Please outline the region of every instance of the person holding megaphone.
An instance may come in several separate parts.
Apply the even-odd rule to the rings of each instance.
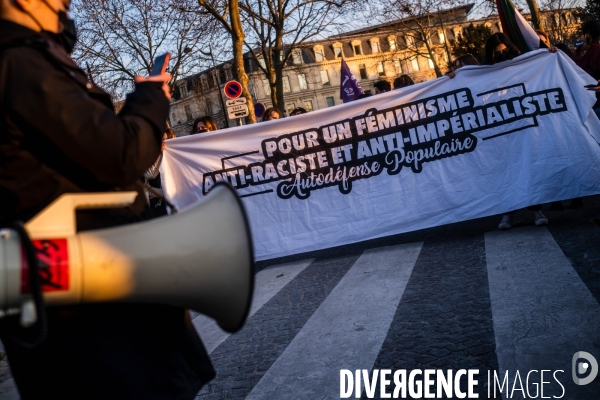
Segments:
[[[132,186],[157,159],[168,114],[170,93],[167,83],[171,77],[167,74],[136,79],[135,91],[129,95],[121,112],[116,116],[109,95],[87,80],[86,74],[68,57],[76,41],[75,25],[67,13],[71,0],[0,0],[0,224],[7,227],[18,221],[27,222],[56,199],[67,193],[104,192],[123,190]],[[17,317],[0,318],[0,330],[14,378],[23,399],[191,399],[215,373],[203,346],[183,308],[167,305],[103,303],[91,305],[53,307],[47,309],[47,335],[45,341],[31,348],[13,338],[34,336],[35,328],[21,328]],[[146,200],[141,190],[139,195],[130,207],[85,211],[78,215],[77,231],[109,227],[140,220]]]

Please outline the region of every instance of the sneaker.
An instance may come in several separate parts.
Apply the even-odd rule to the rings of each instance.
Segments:
[[[540,211],[533,211],[533,215],[535,223],[536,226],[547,225],[548,225],[548,220],[546,216]]]
[[[512,214],[504,214],[500,223],[498,227],[500,230],[504,230],[509,229],[512,227]]]

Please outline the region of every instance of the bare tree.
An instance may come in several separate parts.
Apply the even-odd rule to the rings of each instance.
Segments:
[[[206,37],[212,28],[210,19],[184,13],[166,4],[161,0],[73,0],[71,11],[78,22],[79,39],[74,58],[84,67],[88,66],[96,83],[103,87],[118,100],[132,88],[134,75],[147,75],[156,56],[169,51],[172,55],[169,72],[173,74],[173,81],[188,74],[199,67],[198,50],[207,44]]]
[[[465,22],[465,9],[460,6],[468,6],[461,0],[383,0],[377,11],[377,15],[384,15],[384,21],[396,21],[390,28],[399,34],[402,38],[395,44],[395,48],[390,48],[390,52],[381,57],[397,60],[407,61],[420,57],[428,59],[438,77],[442,76],[439,58],[450,59],[452,50],[446,36],[448,26],[454,25],[458,22]]]
[[[542,28],[549,36],[551,43],[568,42],[574,41],[575,37],[579,34],[578,30],[579,26],[577,22],[577,14],[583,2],[580,0],[543,0],[539,5],[542,10],[543,22]]]
[[[260,70],[264,73],[269,83],[273,107],[284,108],[284,98],[283,71],[289,63],[298,65],[302,63],[302,55],[297,51],[302,44],[308,41],[319,37],[327,31],[331,31],[342,22],[338,19],[355,4],[357,0],[241,0],[240,7],[242,11],[242,18],[247,27],[248,37],[246,41],[246,46],[251,56]]]
[[[173,8],[179,9],[191,15],[209,15],[223,27],[231,37],[233,61],[233,69],[236,78],[242,86],[242,96],[246,98],[249,114],[247,118],[248,122],[255,123],[256,119],[254,112],[254,107],[251,94],[248,88],[249,79],[244,67],[244,47],[245,33],[240,14],[239,0],[197,0],[197,7],[191,7],[186,0],[171,0]]]

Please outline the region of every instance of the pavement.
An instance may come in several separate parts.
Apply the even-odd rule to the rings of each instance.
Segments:
[[[546,204],[543,209],[551,223],[546,227],[534,227],[530,211],[522,210],[514,214],[516,228],[498,232],[499,215],[298,255],[256,263],[256,292],[250,315],[243,330],[231,335],[221,331],[212,320],[193,313],[193,320],[217,371],[217,377],[199,392],[197,399],[340,399],[340,370],[363,370],[368,380],[381,370],[443,370],[478,369],[476,392],[482,398],[542,398],[534,392],[544,386],[543,397],[584,400],[600,399],[600,376],[588,385],[576,385],[571,376],[573,353],[583,350],[600,359],[600,228],[589,221],[600,214],[600,195],[584,199],[584,208],[552,212]],[[0,361],[0,399],[18,399],[5,359]],[[362,382],[358,396],[353,392],[351,398],[385,398],[376,380],[373,387]],[[502,393],[493,394],[494,374],[507,381]],[[460,390],[467,391],[466,379],[460,379]],[[541,377],[541,370],[553,371]],[[487,382],[488,370],[493,378]]]

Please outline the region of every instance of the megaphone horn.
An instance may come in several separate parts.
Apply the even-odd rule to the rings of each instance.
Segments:
[[[37,251],[44,299],[48,306],[82,303],[111,302],[129,302],[167,304],[192,309],[215,319],[224,330],[234,332],[241,328],[248,314],[253,290],[253,251],[249,225],[240,199],[227,184],[218,184],[206,198],[193,206],[176,214],[138,223],[112,228],[74,233],[74,208],[122,205],[133,200],[134,194],[68,194],[60,197],[25,226]],[[27,267],[23,257],[19,238],[15,231],[6,228],[0,235],[0,308],[7,315],[32,299],[27,284]]]

